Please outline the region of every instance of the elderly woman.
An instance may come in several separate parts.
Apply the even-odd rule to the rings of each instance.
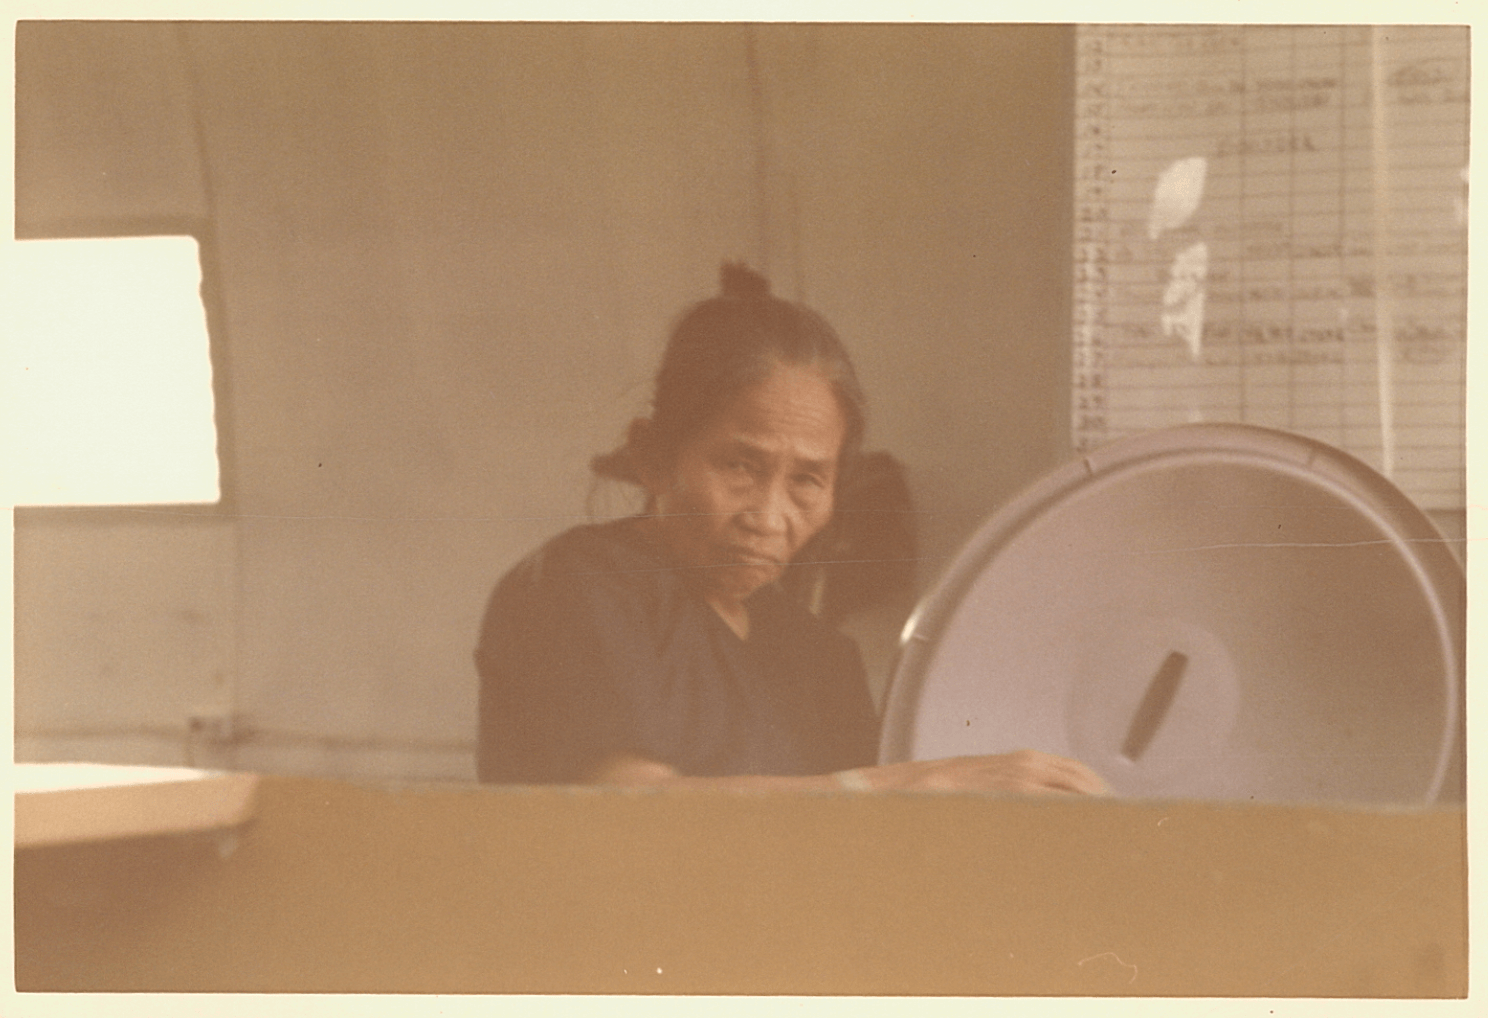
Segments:
[[[475,657],[480,676],[478,774],[482,781],[512,783],[589,783],[708,786],[748,789],[980,789],[1016,792],[1100,792],[1101,779],[1076,761],[1031,752],[874,766],[878,723],[855,645],[800,606],[777,582],[799,550],[831,520],[837,476],[858,450],[864,429],[864,399],[845,349],[826,321],[805,306],[773,298],[763,278],[739,266],[724,266],[721,295],[692,307],[675,328],[656,379],[652,416],[632,422],[623,448],[595,460],[596,473],[636,481],[647,494],[640,516],[577,527],[555,538],[504,576],[490,599]]]

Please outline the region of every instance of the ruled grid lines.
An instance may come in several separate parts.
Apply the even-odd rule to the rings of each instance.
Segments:
[[[1384,471],[1423,509],[1462,509],[1465,500],[1466,186],[1468,103],[1467,29],[1449,26],[1099,26],[1078,27],[1073,347],[1073,440],[1080,453],[1134,433],[1201,420],[1252,423],[1301,433],[1344,449]]]

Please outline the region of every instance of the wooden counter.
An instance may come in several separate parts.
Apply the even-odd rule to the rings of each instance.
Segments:
[[[192,833],[18,848],[16,862],[16,977],[19,990],[968,995],[1462,996],[1467,987],[1465,818],[1461,809],[1402,811],[1100,800],[1024,800],[966,795],[779,795],[461,786],[376,787],[321,780],[262,777],[252,820],[236,834]]]

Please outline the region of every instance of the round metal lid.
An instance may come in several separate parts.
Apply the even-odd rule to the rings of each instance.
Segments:
[[[1116,442],[1046,476],[984,523],[907,623],[887,703],[880,754],[882,762],[1036,749],[1080,759],[1102,775],[1117,795],[1316,802],[1411,803],[1461,797],[1465,582],[1461,566],[1429,519],[1384,477],[1338,449],[1296,435],[1243,425],[1192,425]]]

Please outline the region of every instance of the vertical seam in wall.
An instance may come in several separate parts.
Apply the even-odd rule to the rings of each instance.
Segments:
[[[200,242],[203,275],[202,298],[208,321],[209,348],[213,370],[214,408],[218,437],[219,483],[219,510],[231,521],[229,530],[231,574],[226,583],[231,623],[227,628],[228,639],[219,692],[229,712],[238,713],[238,683],[243,641],[244,576],[239,489],[235,455],[236,437],[232,407],[232,373],[217,238],[219,209],[203,115],[204,99],[201,77],[188,40],[189,25],[180,22],[173,27],[185,82],[204,209],[204,229]],[[236,750],[231,743],[227,746],[228,766],[235,765]]]
[[[238,491],[235,448],[236,438],[232,408],[231,361],[217,242],[218,204],[203,116],[204,103],[200,75],[187,38],[188,24],[175,24],[173,34],[180,62],[180,74],[185,83],[186,102],[197,163],[203,210],[202,224],[198,238],[202,273],[201,297],[207,318],[219,468],[219,511],[230,513],[237,509]]]
[[[757,28],[751,25],[746,27],[746,68],[753,128],[756,237],[757,268],[768,279],[770,275],[770,213],[769,186],[771,171],[771,148],[769,142],[768,112],[759,61]]]

